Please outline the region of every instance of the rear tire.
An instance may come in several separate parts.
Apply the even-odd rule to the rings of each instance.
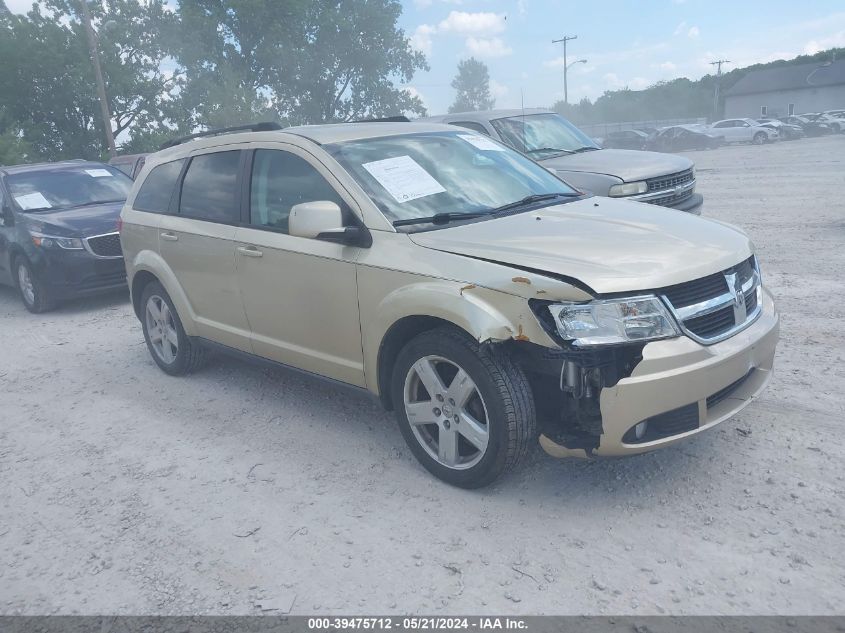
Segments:
[[[186,334],[172,300],[161,284],[156,281],[145,285],[141,299],[141,320],[145,341],[153,359],[164,372],[174,376],[189,374],[200,368],[205,358],[205,349],[196,343]]]
[[[14,279],[24,305],[28,311],[36,314],[46,312],[54,308],[56,303],[52,298],[45,284],[36,276],[30,263],[24,256],[17,256],[14,262],[13,269],[15,275]]]
[[[517,467],[526,454],[532,440],[536,439],[536,419],[533,395],[526,376],[504,351],[494,345],[482,346],[463,332],[453,327],[443,327],[416,335],[400,352],[393,370],[392,396],[400,429],[412,453],[428,471],[447,483],[464,488],[478,488],[489,484],[504,473]]]

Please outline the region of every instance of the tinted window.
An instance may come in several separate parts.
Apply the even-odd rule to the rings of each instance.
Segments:
[[[271,228],[288,233],[288,220],[292,206],[302,203],[328,200],[343,206],[343,201],[333,188],[314,167],[300,157],[285,151],[269,150],[256,150],[251,181],[250,212],[250,221],[252,225]]]
[[[173,192],[182,169],[184,160],[178,160],[160,165],[152,169],[142,185],[134,201],[134,208],[141,210],[160,213],[168,212]]]
[[[486,129],[482,124],[476,122],[466,121],[457,121],[450,124],[456,126],[457,126],[469,129],[489,136],[489,133]]]
[[[239,221],[240,213],[238,199],[237,179],[240,163],[241,151],[227,151],[196,156],[191,160],[183,182],[180,205],[180,214],[200,219],[218,222],[235,223]]]
[[[124,162],[116,163],[110,163],[111,165],[122,172],[131,177],[132,175],[132,164]]]

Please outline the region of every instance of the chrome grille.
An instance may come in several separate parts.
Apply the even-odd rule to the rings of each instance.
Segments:
[[[754,256],[721,272],[692,281],[665,288],[659,292],[670,308],[684,332],[696,341],[706,344],[711,344],[725,339],[752,323],[760,315],[760,275]]]
[[[646,180],[649,192],[659,191],[673,188],[680,185],[691,182],[694,178],[692,168],[687,170],[673,174],[652,178]]]
[[[115,258],[122,257],[122,251],[119,233],[117,232],[86,238],[85,242],[89,251],[94,255],[98,257]]]

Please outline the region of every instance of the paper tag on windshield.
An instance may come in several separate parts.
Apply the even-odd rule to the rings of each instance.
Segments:
[[[86,169],[85,172],[89,175],[96,178],[105,177],[111,177],[114,175],[106,169]]]
[[[19,196],[15,196],[15,200],[22,210],[38,209],[51,208],[52,206],[44,196],[39,192],[32,193]]]
[[[492,140],[483,136],[466,134],[459,134],[458,136],[478,149],[485,151],[505,151],[505,148],[492,141]]]
[[[439,182],[432,177],[426,170],[408,155],[361,164],[394,198],[397,202],[402,203],[446,191]]]

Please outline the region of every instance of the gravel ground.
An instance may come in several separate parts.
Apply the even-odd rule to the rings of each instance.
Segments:
[[[698,163],[699,189],[705,196],[705,215],[744,226],[756,241],[765,279],[777,297],[783,320],[774,381],[758,400],[734,419],[680,446],[634,458],[590,462],[553,460],[536,450],[523,469],[483,491],[467,492],[439,483],[416,464],[391,417],[367,396],[303,376],[217,357],[198,375],[172,379],[157,369],[146,351],[139,325],[123,295],[71,304],[41,317],[26,313],[11,289],[0,293],[0,614],[53,614],[457,613],[652,614],[840,614],[844,612],[843,397],[845,228],[845,136],[756,147],[733,147],[689,154]]]

